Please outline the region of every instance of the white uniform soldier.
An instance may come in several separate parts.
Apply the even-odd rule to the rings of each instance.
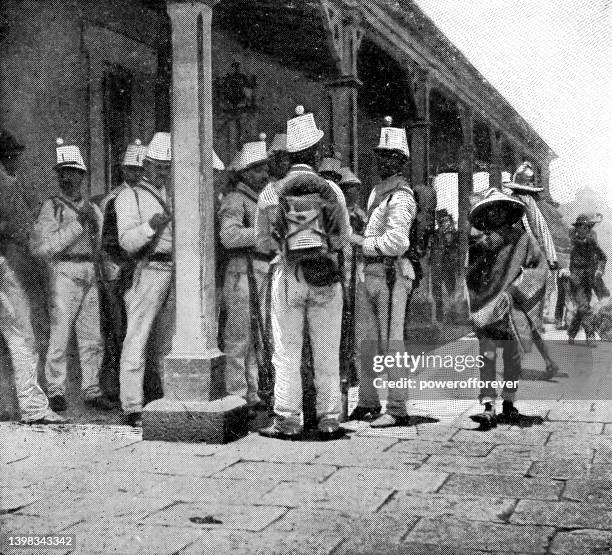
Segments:
[[[133,186],[139,182],[143,173],[143,163],[146,152],[146,148],[138,138],[132,143],[128,145],[122,163],[122,183],[110,191],[100,202],[100,207],[104,217],[102,237],[103,275],[104,296],[102,326],[105,339],[105,349],[101,375],[101,385],[112,399],[119,399],[119,368],[122,345],[126,331],[126,321],[124,297],[124,284],[133,262],[119,244],[115,200],[120,192]]]
[[[20,248],[27,244],[27,229],[32,223],[31,216],[23,198],[19,197],[20,185],[15,177],[15,165],[24,148],[8,133],[0,130],[0,329],[11,356],[18,404],[22,422],[44,424],[66,421],[50,409],[47,397],[38,383],[39,355],[36,349],[34,333],[32,328],[30,306],[27,295],[10,260],[11,243],[17,243],[16,248]]]
[[[130,425],[141,426],[141,414],[144,403],[144,381],[147,343],[152,332],[156,335],[149,345],[157,350],[157,359],[161,362],[171,347],[174,298],[172,292],[173,263],[172,258],[172,213],[169,204],[171,149],[170,133],[156,132],[148,147],[144,162],[144,175],[136,185],[120,192],[115,201],[119,243],[129,254],[139,259],[130,288],[124,293],[127,315],[127,330],[120,361],[120,395],[122,408]]]
[[[271,427],[258,431],[262,436],[282,438],[295,438],[301,434],[303,426],[301,370],[304,320],[308,316],[310,340],[312,346],[315,384],[317,395],[316,403],[319,432],[323,438],[335,437],[342,433],[339,424],[341,401],[339,378],[339,352],[342,311],[342,292],[339,274],[334,274],[334,256],[320,260],[315,265],[290,260],[286,238],[279,235],[280,191],[287,190],[292,183],[309,190],[329,189],[332,193],[335,210],[327,216],[329,227],[335,229],[335,243],[331,251],[341,250],[349,242],[350,232],[349,218],[343,194],[337,185],[318,176],[314,169],[318,157],[319,143],[324,133],[317,128],[312,113],[304,114],[303,106],[296,109],[297,116],[287,122],[287,149],[291,157],[292,165],[286,177],[267,186],[259,197],[256,227],[256,248],[263,252],[281,252],[273,261],[271,312],[274,343],[273,363],[276,374],[274,401],[275,420]]]
[[[79,147],[64,145],[62,139],[57,139],[57,170],[61,194],[52,197],[44,202],[34,227],[30,243],[32,253],[47,260],[50,272],[50,295],[51,329],[45,369],[50,406],[56,411],[66,411],[67,348],[74,329],[77,338],[81,371],[81,387],[83,399],[87,405],[107,410],[114,407],[103,395],[98,384],[103,352],[103,342],[100,329],[100,317],[99,296],[94,260],[99,248],[102,222],[102,213],[96,205],[82,198],[81,186],[86,170]]]
[[[367,205],[368,221],[362,238],[353,234],[352,243],[361,245],[365,266],[365,282],[360,284],[357,296],[356,323],[357,349],[361,348],[362,342],[367,340],[377,342],[379,352],[386,353],[391,342],[402,343],[406,305],[415,275],[411,263],[405,256],[410,245],[410,230],[416,214],[417,207],[411,188],[401,172],[410,155],[404,128],[393,128],[391,118],[387,117],[381,132],[380,144],[375,148],[378,170],[382,180],[371,192]],[[375,376],[372,368],[361,365],[361,356],[356,356],[356,362],[360,370],[359,402],[349,419],[360,420],[379,415],[381,409],[378,391],[374,385]],[[386,412],[371,423],[371,427],[384,427],[406,425],[409,419],[406,409],[406,400],[401,389],[389,387]],[[404,377],[404,370],[393,368],[389,370],[389,381],[396,381]]]
[[[219,212],[220,239],[225,251],[227,262],[223,288],[223,299],[226,309],[226,321],[224,331],[224,350],[226,354],[225,383],[227,393],[243,397],[250,408],[261,407],[261,400],[258,394],[258,365],[254,342],[258,341],[257,328],[253,330],[252,309],[259,309],[259,324],[264,322],[264,300],[270,256],[256,251],[255,246],[255,218],[259,194],[268,182],[268,159],[264,133],[260,141],[245,143],[239,155],[233,163],[233,169],[241,178],[234,189],[223,197]],[[250,296],[253,283],[257,290],[257,299],[253,300]]]

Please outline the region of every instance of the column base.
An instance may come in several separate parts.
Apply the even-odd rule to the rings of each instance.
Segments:
[[[190,401],[207,401],[211,399],[211,367],[212,361],[221,357],[223,353],[216,348],[198,353],[190,353],[172,352],[166,356],[164,363],[164,397],[171,400]]]
[[[143,439],[174,442],[204,442],[212,444],[224,444],[248,435],[248,410],[244,399],[234,396],[228,396],[215,401],[180,401],[164,398],[149,403],[144,409],[142,414],[143,428]]]

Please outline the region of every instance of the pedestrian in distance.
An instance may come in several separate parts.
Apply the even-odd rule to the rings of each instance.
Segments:
[[[576,312],[568,327],[568,344],[574,344],[580,327],[584,328],[586,335],[585,346],[596,347],[594,322],[591,305],[592,294],[594,290],[600,292],[599,297],[603,297],[603,282],[602,278],[605,271],[607,257],[599,245],[593,227],[602,220],[600,215],[581,214],[577,217],[570,235],[572,246],[570,257],[570,275],[569,279],[571,294],[576,304]]]

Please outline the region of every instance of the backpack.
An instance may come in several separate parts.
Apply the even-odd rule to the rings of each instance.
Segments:
[[[340,222],[336,221],[342,215],[336,193],[326,180],[316,175],[306,174],[288,180],[278,189],[279,205],[279,213],[276,227],[282,251],[288,261],[300,261],[324,258],[337,248],[333,245],[340,232]]]

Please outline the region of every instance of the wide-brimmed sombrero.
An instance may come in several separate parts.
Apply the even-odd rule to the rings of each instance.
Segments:
[[[513,176],[511,181],[503,184],[506,188],[520,192],[534,193],[541,192],[545,189],[535,184],[535,174],[531,162],[523,162],[517,169]]]
[[[503,205],[506,212],[506,224],[512,225],[520,220],[525,213],[526,207],[520,200],[513,198],[494,188],[490,188],[474,198],[475,201],[469,213],[469,219],[472,225],[476,228],[483,231],[488,231],[496,228],[499,226],[489,221],[490,209],[496,205]]]

